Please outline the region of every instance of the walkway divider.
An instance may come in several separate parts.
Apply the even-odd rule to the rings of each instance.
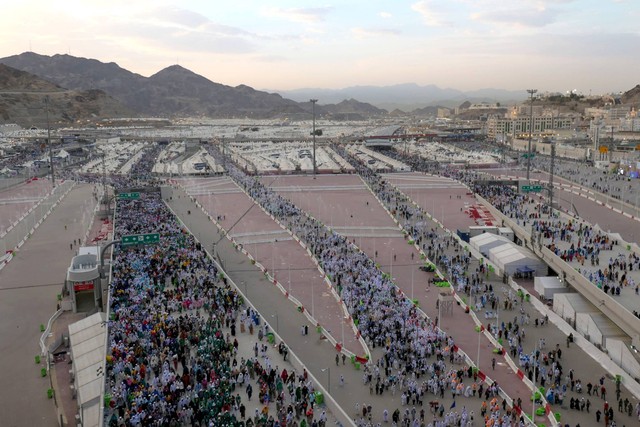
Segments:
[[[240,244],[224,230],[217,220],[215,220],[197,200],[190,196],[192,200],[202,211],[218,228],[224,235],[234,246],[238,250],[248,257],[254,265],[264,273],[266,278],[278,288],[287,299],[294,303],[298,311],[306,317],[325,337],[338,352],[342,353],[351,358],[352,356],[362,360],[371,358],[371,354],[367,344],[355,325],[351,316],[345,304],[340,297],[323,269],[317,259],[302,240],[272,215],[268,212],[240,186],[236,184],[239,189],[248,197],[266,214],[284,230],[294,238],[306,251],[322,276],[323,280],[326,284],[329,291],[340,305],[343,317],[348,318],[352,332],[364,350],[364,356],[360,356],[345,348],[344,344],[335,339],[332,334],[323,327],[312,315],[297,298],[293,297],[283,285],[256,259]],[[183,185],[177,184],[187,194],[187,190]]]

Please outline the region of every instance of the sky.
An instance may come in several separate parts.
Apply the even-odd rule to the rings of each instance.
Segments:
[[[564,91],[576,89],[584,94],[626,91],[640,82],[640,0],[407,0],[181,0],[21,0],[4,4],[0,19],[0,58],[29,51],[47,55],[68,54],[116,63],[122,67],[147,77],[170,65],[178,64],[219,83],[235,86],[243,83],[258,89],[283,90],[301,88],[340,88],[357,85],[383,86],[406,83],[429,84],[463,90],[494,88],[514,90],[536,88],[541,91]]]

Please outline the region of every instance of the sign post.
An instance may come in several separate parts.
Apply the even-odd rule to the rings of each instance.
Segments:
[[[121,200],[136,200],[140,198],[140,193],[138,192],[131,192],[129,193],[120,193],[118,194],[118,198]]]
[[[521,188],[522,192],[540,192],[543,190],[543,186],[541,185],[523,185]]]
[[[159,233],[148,233],[150,234],[131,235],[123,236],[120,243],[122,247],[128,247],[138,245],[156,244],[159,243],[159,237],[160,239]]]

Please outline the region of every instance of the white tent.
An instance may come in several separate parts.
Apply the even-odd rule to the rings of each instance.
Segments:
[[[67,158],[71,155],[63,149],[55,156],[56,158],[65,159]]]
[[[518,272],[523,273],[530,273],[534,272],[538,274],[546,274],[548,268],[545,263],[540,260],[530,251],[514,244],[507,244],[495,247],[489,250],[489,258],[500,270],[509,275],[513,275]]]
[[[592,343],[600,346],[605,347],[607,338],[613,338],[624,339],[628,337],[613,321],[603,314],[599,312],[595,313],[578,313],[576,317],[576,330],[588,339]]]
[[[565,284],[561,282],[559,277],[555,276],[551,276],[547,277],[534,277],[534,290],[541,296],[547,299],[552,299],[555,293],[569,292],[568,288]]]
[[[580,313],[597,313],[598,311],[596,307],[591,303],[580,293],[558,293],[553,296],[553,310],[564,319],[569,321],[572,326],[576,324],[577,314]]]
[[[6,167],[5,167],[1,170],[0,171],[0,175],[7,175],[5,176],[16,175],[17,173],[17,172],[13,170]]]
[[[470,246],[486,257],[492,248],[510,243],[509,239],[495,234],[489,233],[483,233],[473,237],[469,239]]]

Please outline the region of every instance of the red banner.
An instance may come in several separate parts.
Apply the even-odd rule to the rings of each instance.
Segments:
[[[523,372],[519,369],[518,368],[517,375],[521,380],[522,380],[524,376]]]
[[[74,291],[78,292],[79,291],[93,290],[94,288],[94,283],[91,281],[87,282],[78,282],[74,283]]]

